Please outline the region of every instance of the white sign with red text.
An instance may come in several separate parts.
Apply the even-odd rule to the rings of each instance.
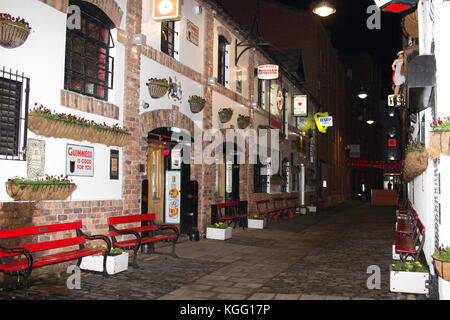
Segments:
[[[94,147],[81,146],[77,145],[67,144],[66,147],[66,175],[71,176],[87,176],[91,177],[94,176]]]
[[[258,78],[264,80],[278,79],[279,75],[279,67],[278,65],[266,64],[267,65],[262,65],[258,66]]]

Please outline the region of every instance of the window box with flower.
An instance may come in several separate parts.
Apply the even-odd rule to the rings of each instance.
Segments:
[[[441,154],[450,155],[450,117],[446,116],[448,117],[442,118],[444,119],[439,118],[431,123],[430,126],[432,130],[430,133],[430,138],[429,142],[428,151],[433,160],[438,160]]]
[[[109,126],[105,123],[101,124],[69,114],[61,113],[54,113],[41,105],[38,108],[36,103],[36,108],[29,113],[28,120],[28,126],[31,131],[38,135],[47,137],[64,138],[80,141],[88,141],[94,143],[104,144],[108,146],[115,146],[122,147],[127,144],[131,136],[129,132],[117,125]]]
[[[418,294],[429,294],[429,284],[430,276],[426,266],[422,265],[419,261],[411,262],[408,261],[406,262],[399,261],[393,265],[390,265],[390,292],[396,292]]]
[[[231,238],[232,236],[232,228],[228,226],[228,224],[224,222],[218,222],[220,223],[215,223],[207,227],[206,237],[207,239],[222,240],[226,240]]]
[[[109,255],[107,256],[106,265],[107,274],[111,275],[119,273],[124,271],[128,269],[128,265],[129,253],[124,251],[119,248],[111,248]],[[80,265],[80,269],[98,272],[103,272],[103,253],[93,255],[84,257],[83,257]],[[96,250],[106,248],[106,245],[95,245],[91,247]]]
[[[0,46],[7,48],[15,48],[21,46],[26,40],[30,34],[31,28],[28,23],[22,18],[18,17],[14,17],[9,14],[5,13],[0,13]]]
[[[10,179],[6,182],[6,188],[8,195],[16,201],[32,201],[55,200],[66,200],[75,190],[77,188],[75,184],[68,180],[67,176],[50,176],[46,175],[46,177],[34,180],[17,177]]]
[[[254,214],[248,217],[248,228],[259,229],[264,229],[266,225],[266,220],[265,222],[264,216],[258,214]]]
[[[406,155],[404,163],[402,170],[403,178],[405,182],[409,182],[421,174],[427,169],[428,163],[428,153],[425,149],[425,144],[418,142],[411,142],[407,147],[406,151]]]
[[[300,209],[300,213],[304,215],[308,214],[307,213],[307,207],[305,205],[301,205]]]

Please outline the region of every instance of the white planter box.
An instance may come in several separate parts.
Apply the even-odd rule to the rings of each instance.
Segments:
[[[263,229],[266,225],[265,219],[248,219],[248,228],[261,229]]]
[[[220,240],[224,240],[228,239],[232,237],[232,229],[233,228],[229,227],[225,229],[216,228],[212,228],[208,227],[207,229],[206,238],[209,239]]]
[[[115,256],[108,256],[106,264],[107,273],[111,275],[124,271],[128,269],[128,260],[129,256],[128,252],[123,252],[122,254]],[[83,257],[81,262],[80,269],[88,270],[92,271],[103,272],[103,254],[98,256],[89,256]]]
[[[300,208],[300,213],[304,215],[307,214],[307,208],[306,207],[304,208]]]
[[[317,207],[315,206],[309,206],[307,207],[309,212],[317,212]]]
[[[392,271],[392,264],[390,267],[390,291],[393,292],[409,293],[416,294],[429,294],[429,289],[427,288],[429,279],[429,272],[414,272]]]

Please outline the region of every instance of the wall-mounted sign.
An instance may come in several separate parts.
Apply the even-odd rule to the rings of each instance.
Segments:
[[[277,93],[276,101],[278,110],[281,112],[283,108],[284,99],[282,90],[278,90]]]
[[[113,180],[118,180],[119,172],[119,151],[117,150],[110,150],[110,179]]]
[[[278,79],[279,77],[279,65],[267,64],[265,65],[258,66],[258,78],[264,80]]]
[[[171,151],[171,168],[172,170],[177,169],[181,169],[181,149],[179,148],[173,148]]]
[[[66,147],[66,175],[71,176],[94,176],[94,147],[81,146],[77,145],[67,144]]]
[[[181,20],[181,7],[180,0],[153,0],[152,3],[153,4],[152,9],[152,17],[155,21],[176,20]]]
[[[324,112],[326,113],[316,113],[314,116],[317,128],[318,128],[319,132],[324,133],[326,133],[327,128],[331,126],[333,126],[333,121],[332,117],[329,117],[328,112]]]
[[[181,192],[180,188],[181,184],[181,180],[180,178],[181,174],[180,171],[166,171],[165,206],[165,222],[169,224],[180,224],[180,214],[181,196]]]
[[[197,46],[199,45],[199,28],[191,22],[192,21],[187,20],[186,32],[186,36],[187,40]]]
[[[303,117],[307,116],[307,96],[305,95],[295,95],[294,97],[293,112],[293,116],[299,116]]]
[[[27,146],[27,178],[32,179],[38,178],[44,176],[45,162],[45,141],[41,140],[32,139],[28,139]]]

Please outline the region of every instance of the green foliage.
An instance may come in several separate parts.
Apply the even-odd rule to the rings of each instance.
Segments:
[[[62,113],[53,113],[48,109],[41,105],[38,107],[31,111],[34,112],[40,116],[45,118],[50,121],[62,122],[68,125],[75,125],[88,127],[92,127],[100,131],[110,131],[115,134],[130,134],[126,129],[120,128],[117,124],[109,127],[106,123],[100,124],[93,121],[90,121],[84,118],[80,118],[74,115]],[[37,103],[34,105],[37,107]]]
[[[430,125],[433,131],[446,131],[450,130],[450,117],[448,116],[443,119],[440,118],[440,117],[432,123]]]
[[[32,189],[38,189],[41,187],[47,187],[49,186],[53,188],[57,186],[61,187],[68,186],[73,183],[68,178],[68,176],[61,175],[59,176],[50,176],[46,175],[45,178],[40,178],[35,180],[19,177],[15,177],[11,179],[8,179],[8,182],[12,184],[22,185],[27,186],[31,186]]]
[[[426,267],[422,265],[419,261],[412,262],[406,261],[408,262],[397,261],[399,262],[396,262],[392,269],[393,269],[393,271],[415,272],[426,272],[428,271]]]
[[[234,111],[230,108],[223,108],[219,110],[219,113],[225,113],[232,114],[233,112]]]
[[[27,23],[23,18],[11,16],[10,14],[4,13],[0,13],[0,21],[11,22],[17,25],[28,29],[31,30],[31,26],[30,28],[28,21]]]
[[[123,250],[120,248],[111,248],[110,251],[109,256],[114,256],[122,254]],[[91,247],[94,250],[107,249],[107,245],[95,245]],[[103,253],[98,253],[94,255],[103,255]]]
[[[168,80],[164,78],[162,79],[154,78],[150,78],[146,84],[148,86],[150,84],[157,84],[162,85],[168,88],[169,88],[169,84]]]
[[[415,142],[411,142],[407,147],[406,152],[407,153],[418,151],[424,151],[425,149],[425,145],[422,143],[414,141]]]
[[[192,102],[204,103],[205,101],[206,100],[202,97],[195,95],[191,96],[190,95],[189,102],[189,103]]]
[[[438,249],[434,254],[435,257],[442,260],[450,260],[450,247],[448,247],[444,248],[441,244]]]
[[[220,223],[215,223],[211,225],[210,224],[210,228],[212,228],[227,229],[228,227],[228,223],[224,222],[226,223],[222,222],[218,222]]]
[[[264,220],[264,217],[262,215],[258,214],[254,214],[248,218],[251,218],[249,219],[260,220]]]
[[[236,119],[239,121],[243,121],[250,122],[250,116],[247,116],[239,114],[238,118]]]

